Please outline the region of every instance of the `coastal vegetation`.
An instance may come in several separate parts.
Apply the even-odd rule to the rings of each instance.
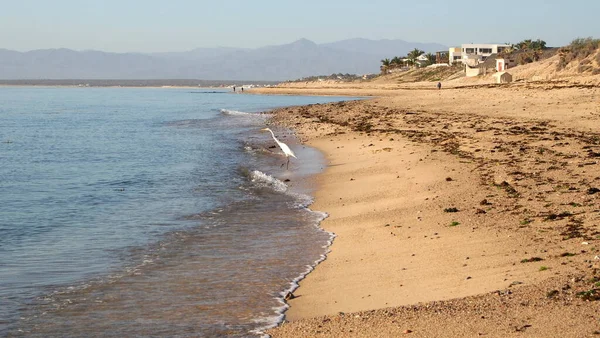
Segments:
[[[510,47],[501,52],[500,55],[506,58],[515,57],[518,64],[522,65],[538,61],[544,57],[544,51],[548,49],[546,41],[540,39],[534,40],[530,39],[526,39],[514,44],[507,43]]]
[[[334,73],[330,75],[321,75],[304,77],[299,79],[287,81],[289,83],[306,82],[329,81],[346,82],[350,82],[366,80],[371,79],[377,75],[364,75],[350,74]]]
[[[557,66],[557,70],[565,69],[572,61],[579,61],[577,72],[581,73],[591,71],[593,75],[600,74],[600,54],[599,50],[600,44],[600,39],[595,39],[591,37],[586,38],[578,38],[572,41],[570,45],[560,48],[558,52],[560,60]]]
[[[380,68],[381,74],[387,74],[391,72],[396,69],[407,68],[414,66],[426,66],[435,63],[435,55],[428,53],[427,54],[422,50],[416,48],[411,51],[404,57],[395,56],[391,59],[387,58],[380,60],[381,64]],[[423,62],[419,61],[420,56],[424,54],[426,55],[427,60]]]
[[[395,71],[388,74],[381,74],[377,81],[393,81],[399,83],[410,83],[427,81],[428,82],[446,81],[446,80],[464,77],[464,66],[457,63],[450,66],[442,67],[425,67],[419,68],[415,67],[406,69],[402,71]]]

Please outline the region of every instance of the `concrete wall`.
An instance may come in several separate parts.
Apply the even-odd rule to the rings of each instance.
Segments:
[[[496,83],[508,83],[512,82],[512,75],[506,72],[502,72],[494,74],[494,77],[496,81]]]
[[[475,77],[480,75],[481,71],[482,70],[478,67],[473,68],[468,66],[469,65],[465,65],[466,72],[466,77]]]

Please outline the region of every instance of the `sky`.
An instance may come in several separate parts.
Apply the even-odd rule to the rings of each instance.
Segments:
[[[413,42],[434,42],[456,47],[462,43],[515,43],[528,38],[545,40],[549,46],[563,46],[578,37],[600,37],[600,26],[597,22],[600,5],[599,0],[580,0],[462,1],[440,0],[427,1],[369,0],[168,0],[0,0],[0,48],[22,51],[51,48],[68,48],[76,50],[99,50],[111,52],[154,52],[185,51],[200,47],[214,47],[218,46],[252,48],[289,43],[304,37],[319,44],[353,38],[382,39],[400,39]]]

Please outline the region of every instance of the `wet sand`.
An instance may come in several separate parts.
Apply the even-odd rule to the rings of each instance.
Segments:
[[[448,337],[478,335],[501,337],[514,335],[560,337],[586,337],[600,331],[600,284],[599,217],[600,173],[597,160],[600,155],[600,89],[543,85],[525,86],[518,84],[512,86],[447,89],[441,91],[425,89],[386,90],[387,96],[365,101],[279,109],[273,122],[294,128],[302,140],[326,153],[329,166],[318,178],[319,187],[313,209],[329,212],[330,216],[321,226],[338,235],[325,261],[299,285],[284,324],[268,333],[275,337],[306,336],[383,336]],[[322,88],[322,94],[375,95],[374,89]],[[319,89],[277,88],[272,93],[317,94]]]

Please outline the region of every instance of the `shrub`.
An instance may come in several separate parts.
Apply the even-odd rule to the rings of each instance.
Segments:
[[[587,38],[578,38],[572,41],[570,45],[559,49],[560,60],[557,66],[557,69],[560,70],[564,69],[568,64],[575,60],[582,60],[596,52],[600,46],[600,39],[594,39],[589,37]],[[582,71],[589,70],[589,67],[581,67],[577,70]],[[595,58],[600,59],[600,55]]]

